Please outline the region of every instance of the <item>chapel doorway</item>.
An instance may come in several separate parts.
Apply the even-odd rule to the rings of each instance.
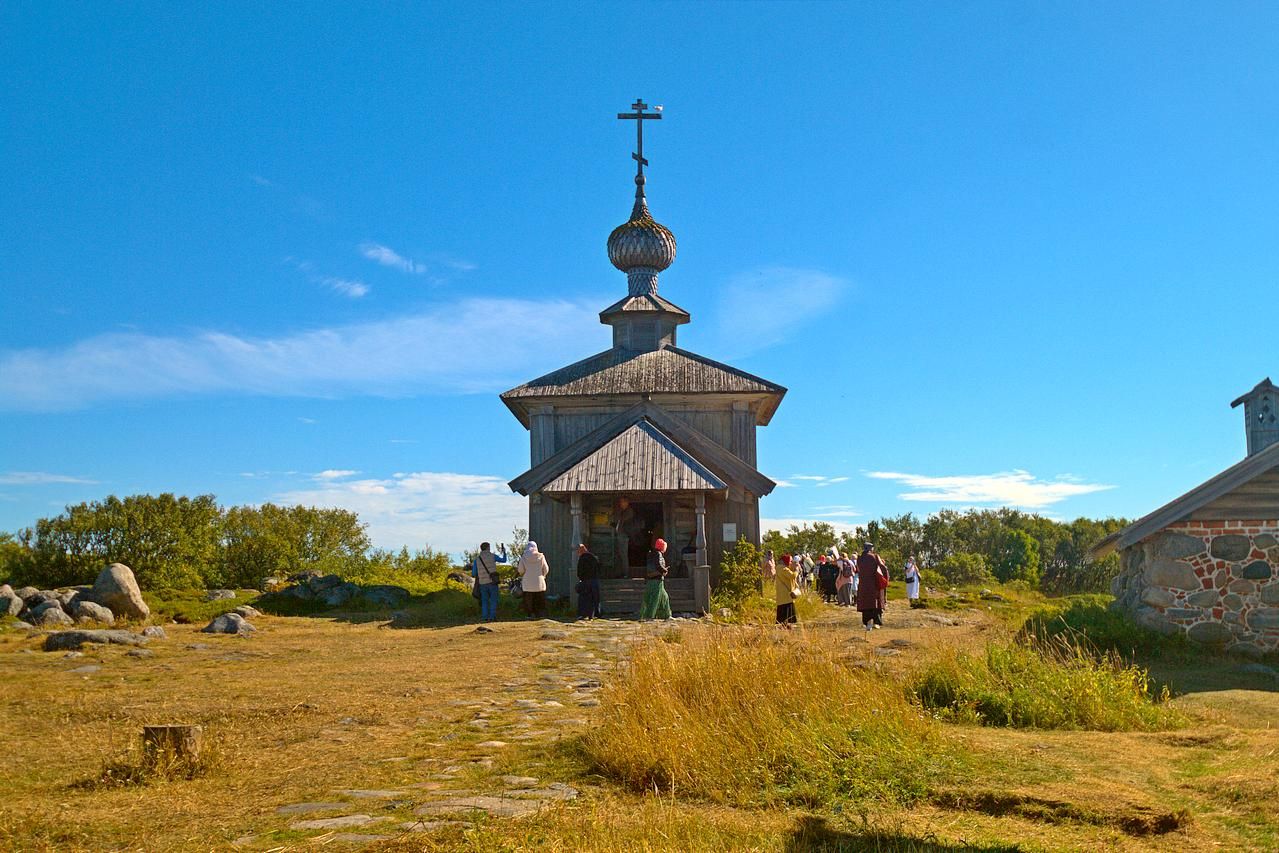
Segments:
[[[633,501],[626,497],[619,497],[614,503],[612,516],[614,564],[614,577],[640,579],[645,577],[648,553],[655,539],[663,535],[664,527],[663,503],[659,501]]]

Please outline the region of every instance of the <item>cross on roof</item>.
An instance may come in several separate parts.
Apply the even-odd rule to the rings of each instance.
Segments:
[[[662,116],[662,109],[660,105],[656,107],[654,112],[644,112],[649,107],[643,100],[637,98],[636,102],[631,105],[634,112],[626,113],[619,113],[617,117],[622,120],[635,120],[637,127],[637,151],[632,154],[632,158],[636,160],[638,168],[636,181],[642,183],[644,166],[649,164],[643,156],[642,125],[644,120],[660,120]]]

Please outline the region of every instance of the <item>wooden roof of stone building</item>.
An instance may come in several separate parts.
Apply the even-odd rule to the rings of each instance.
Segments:
[[[758,395],[764,398],[757,414],[757,424],[766,426],[788,389],[741,370],[680,348],[668,346],[656,350],[644,352],[615,347],[518,386],[502,394],[501,398],[527,428],[529,421],[527,407],[542,399],[620,395],[669,394],[713,394]]]
[[[1279,444],[1275,444],[1250,456],[1123,529],[1105,538],[1090,550],[1090,557],[1099,558],[1134,545],[1174,523],[1189,520],[1240,520],[1273,519],[1279,516],[1279,467]]]
[[[647,420],[639,420],[540,489],[548,493],[664,491],[687,491],[694,490],[719,491],[727,489],[727,484],[672,439]]]
[[[719,444],[650,401],[644,401],[619,414],[510,482],[511,489],[527,496],[533,492],[610,491],[639,491],[728,490],[730,498],[746,492],[762,497],[774,490],[776,483]]]

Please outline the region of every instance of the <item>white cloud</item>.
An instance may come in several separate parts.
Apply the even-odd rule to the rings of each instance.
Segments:
[[[1030,509],[1039,509],[1072,497],[1115,488],[1110,485],[1084,483],[1073,477],[1047,481],[1038,479],[1024,470],[982,475],[932,476],[892,472],[867,472],[868,477],[899,482],[914,490],[898,495],[902,500],[973,505],[993,504]]]
[[[368,285],[358,280],[346,279],[335,277],[320,277],[316,281],[327,286],[336,292],[351,298],[360,298],[366,295],[370,289]]]
[[[832,309],[848,285],[844,280],[818,270],[773,266],[734,275],[722,289],[723,297],[717,308],[716,323],[720,345],[730,356],[746,354],[789,339],[794,332],[818,322],[820,317]]]
[[[765,533],[774,530],[784,533],[792,526],[802,527],[806,525],[811,526],[818,522],[830,525],[838,534],[849,533],[855,533],[856,525],[820,517],[810,517],[808,518],[760,518],[761,530]]]
[[[861,517],[863,513],[854,507],[849,505],[832,505],[830,506],[820,506],[814,508],[813,516],[820,519]]]
[[[11,471],[0,475],[0,485],[38,485],[61,484],[97,484],[95,480],[80,477],[44,472]]]
[[[209,394],[333,397],[352,395],[400,396],[418,393],[486,393],[501,390],[594,352],[592,336],[603,346],[607,334],[597,322],[597,305],[581,302],[504,299],[466,299],[407,316],[260,338],[245,337],[214,331],[167,337],[130,333],[110,333],[89,338],[65,348],[0,351],[0,409],[43,411],[77,409],[106,401]],[[549,334],[526,346],[509,341],[511,328],[577,329],[574,335]],[[487,341],[495,345],[471,345]]]
[[[362,256],[381,265],[397,269],[408,274],[421,275],[427,271],[426,265],[401,255],[389,247],[368,241],[360,244],[358,248]]]
[[[343,508],[356,512],[367,525],[370,537],[376,546],[390,549],[430,547],[456,555],[475,547],[482,541],[508,541],[513,527],[528,527],[527,498],[512,493],[504,480],[496,476],[440,472],[396,473],[389,478],[331,481],[277,495],[273,500],[287,504]],[[550,555],[552,560],[569,558]]]
[[[831,477],[820,475],[795,475],[789,479],[809,482],[818,487],[826,487],[838,484],[849,480],[848,476]]]
[[[313,475],[313,479],[324,481],[329,481],[348,478],[361,472],[356,470],[342,469],[328,469]]]

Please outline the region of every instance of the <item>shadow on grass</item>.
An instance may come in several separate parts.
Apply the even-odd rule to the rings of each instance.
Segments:
[[[942,841],[934,837],[919,837],[898,832],[870,829],[845,830],[831,827],[823,816],[805,816],[799,820],[799,825],[781,848],[788,853],[835,853],[841,851],[881,851],[888,853],[953,853],[960,851],[972,851],[982,853],[1017,853],[1026,849],[1014,844],[975,845]]]
[[[437,629],[469,624],[480,624],[478,603],[468,590],[452,586],[423,594],[412,594],[404,604],[392,607],[356,600],[341,606],[331,608],[320,602],[301,600],[287,595],[267,594],[252,602],[254,606],[271,615],[320,618],[355,624],[366,624],[372,622],[388,622],[387,627],[395,629]],[[504,593],[499,599],[498,623],[528,621],[520,609],[519,601]],[[552,602],[548,604],[547,618],[559,621],[569,621],[574,617],[567,602]]]

